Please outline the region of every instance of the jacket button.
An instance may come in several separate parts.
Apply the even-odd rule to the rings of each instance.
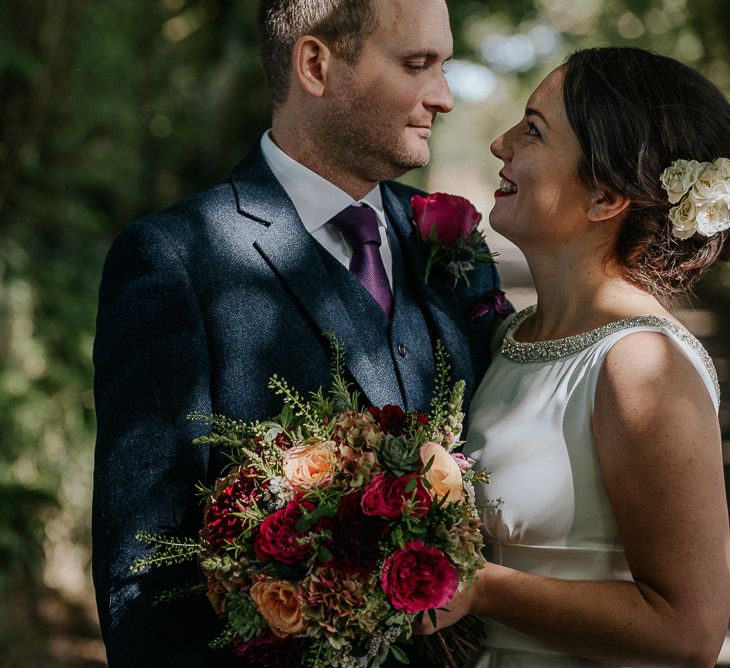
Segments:
[[[398,354],[402,357],[405,357],[408,351],[407,347],[403,343],[399,343],[397,347]]]

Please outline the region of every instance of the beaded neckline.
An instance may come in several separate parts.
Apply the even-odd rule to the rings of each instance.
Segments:
[[[503,356],[512,361],[522,364],[545,362],[552,361],[573,355],[591,346],[607,336],[626,329],[637,327],[655,327],[665,329],[692,348],[698,355],[707,369],[712,379],[718,399],[720,395],[719,383],[715,367],[708,353],[699,341],[687,330],[666,319],[651,315],[635,316],[612,322],[591,331],[559,339],[535,342],[519,342],[514,339],[514,333],[526,319],[535,313],[537,307],[533,305],[519,312],[508,326],[501,345],[501,352]]]

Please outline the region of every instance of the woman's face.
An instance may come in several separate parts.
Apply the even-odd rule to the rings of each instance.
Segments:
[[[577,173],[581,149],[568,121],[563,101],[562,85],[564,76],[563,69],[559,68],[546,77],[529,98],[524,115],[520,122],[495,140],[491,146],[491,152],[505,163],[500,173],[502,179],[500,187],[495,194],[495,204],[488,218],[493,228],[523,248],[541,242],[554,244],[573,239],[586,223],[586,213],[589,203],[589,192]]]

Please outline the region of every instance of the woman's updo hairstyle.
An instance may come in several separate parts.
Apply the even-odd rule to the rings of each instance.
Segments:
[[[663,171],[676,159],[711,162],[720,157],[730,158],[730,103],[717,87],[699,73],[675,60],[636,48],[611,47],[582,50],[571,55],[566,61],[563,96],[569,122],[582,148],[581,177],[590,188],[603,186],[630,199],[631,205],[612,254],[627,280],[664,300],[688,291],[715,260],[726,255],[730,231],[720,232],[709,238],[696,234],[685,240],[674,238],[668,215],[671,205],[659,179]]]

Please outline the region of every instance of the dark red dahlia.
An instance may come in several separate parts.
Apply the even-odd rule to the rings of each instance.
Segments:
[[[375,407],[368,408],[370,413],[374,419],[379,425],[383,432],[395,436],[402,436],[405,425],[405,414],[399,406],[395,405],[385,405],[382,409]]]
[[[230,542],[238,538],[246,527],[245,519],[233,514],[239,513],[258,499],[261,494],[256,485],[256,480],[250,475],[251,471],[241,471],[236,475],[230,478],[228,484],[224,485],[211,503],[205,515],[203,534],[213,548],[217,548],[226,542]]]

